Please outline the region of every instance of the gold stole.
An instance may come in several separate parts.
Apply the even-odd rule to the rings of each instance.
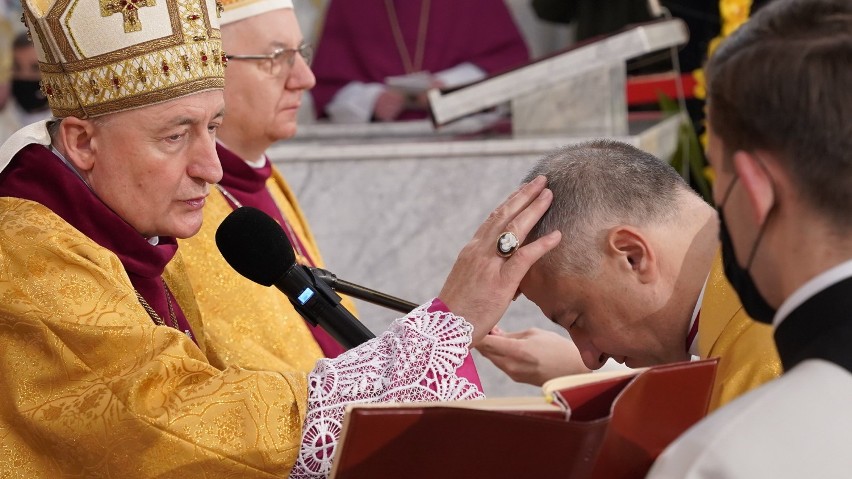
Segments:
[[[771,327],[751,320],[740,303],[736,294],[725,277],[720,253],[717,253],[709,275],[701,308],[698,337],[699,354],[701,358],[720,357],[710,409],[711,411],[723,405],[744,393],[782,374],[782,366],[775,347]]]

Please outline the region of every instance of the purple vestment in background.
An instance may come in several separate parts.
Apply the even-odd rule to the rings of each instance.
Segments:
[[[431,1],[421,69],[436,73],[469,61],[490,75],[528,63],[529,55],[525,42],[503,0],[392,0],[410,59],[414,59],[421,16],[422,1]],[[317,85],[312,91],[318,117],[324,116],[326,107],[338,91],[352,81],[368,83],[383,83],[386,77],[408,73],[395,39],[384,0],[360,0],[354,1],[332,0],[329,6],[315,60],[312,67],[317,78]],[[408,113],[403,118],[417,117]],[[416,116],[425,117],[424,111]]]

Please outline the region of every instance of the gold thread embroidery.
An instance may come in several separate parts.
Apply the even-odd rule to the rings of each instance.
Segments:
[[[57,4],[51,10],[51,16],[45,18],[49,27],[48,31],[51,37],[56,43],[66,63],[66,71],[80,71],[101,66],[137,56],[147,55],[162,49],[179,46],[184,43],[184,36],[191,27],[180,18],[181,10],[189,8],[178,4],[178,0],[166,1],[173,34],[168,36],[146,42],[133,45],[91,58],[82,58],[77,54],[83,52],[74,36],[75,32],[70,23],[75,7],[80,0],[75,0],[73,4],[69,3],[73,0],[57,0]],[[68,13],[64,15],[65,29],[61,26],[59,17],[53,18],[53,11],[58,9],[60,15],[63,11],[68,6]],[[39,38],[46,38],[40,32]],[[52,62],[59,62],[58,58]]]
[[[219,54],[221,48],[219,30],[212,26],[204,0],[165,0],[165,6],[155,0],[100,0],[100,6],[111,11],[105,12],[95,11],[95,15],[102,14],[109,16],[125,12],[118,8],[135,4],[134,11],[143,6],[167,7],[173,28],[171,34],[106,53],[86,58],[74,37],[70,22],[74,10],[81,0],[59,0],[41,20],[32,20],[32,27],[37,28],[46,59],[40,66],[42,73],[42,87],[56,116],[97,115],[126,110],[154,102],[162,102],[199,91],[224,88],[224,65]],[[33,13],[24,8],[27,19],[34,18]]]
[[[155,0],[100,0],[101,14],[102,17],[107,17],[121,12],[123,19],[125,33],[141,31],[142,27],[141,21],[139,20],[138,9],[144,7],[151,7],[155,5]]]
[[[65,26],[67,30],[63,30],[60,24],[60,15],[55,15],[51,18],[46,17],[50,31],[65,62],[69,62],[80,59],[75,52],[80,52],[81,50],[73,35],[73,30],[69,22],[74,15],[74,11],[79,2],[71,3],[71,0],[67,0],[64,3],[58,0],[54,7],[60,14],[67,8],[68,12],[65,16]],[[69,32],[70,41],[65,35],[65,31]],[[58,58],[57,61],[63,61]],[[73,42],[73,47],[70,43]]]
[[[36,36],[40,39],[44,39],[44,30],[41,25],[34,16],[27,11],[23,14],[28,16],[29,20],[29,27],[27,31],[31,35],[34,29]],[[46,58],[48,62],[55,62],[57,61],[52,50],[48,46],[44,45]]]
[[[66,80],[79,87],[82,80],[86,85],[81,100],[85,106],[143,93],[144,91],[165,89],[181,82],[204,77],[225,75],[218,61],[212,70],[209,55],[206,64],[204,58],[209,51],[220,51],[218,41],[205,41],[171,48],[145,56],[121,60],[106,67],[102,66],[79,72],[69,72]],[[43,77],[49,84],[62,82],[63,72],[54,65],[43,65]],[[163,72],[154,77],[146,76],[147,82],[130,81],[135,77],[120,72],[137,72],[141,68],[146,71]],[[54,97],[51,107],[70,107]],[[113,76],[121,80],[121,88],[115,90]],[[105,88],[111,93],[104,93]]]
[[[203,78],[190,82],[186,82],[166,90],[149,92],[113,101],[94,104],[85,108],[90,116],[96,116],[108,113],[113,113],[169,101],[184,96],[210,90],[220,90],[224,88],[224,78]],[[51,106],[55,114],[60,117],[71,116],[79,116],[83,114],[78,104],[64,108]]]

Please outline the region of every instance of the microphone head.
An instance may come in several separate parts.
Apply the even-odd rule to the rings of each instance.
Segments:
[[[296,260],[292,245],[280,225],[268,215],[260,210],[250,207],[240,207],[228,215],[218,228],[215,237],[217,247],[230,266],[247,279],[266,286],[272,286],[278,280],[294,265]]]

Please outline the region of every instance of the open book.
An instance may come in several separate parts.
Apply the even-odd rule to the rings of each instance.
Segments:
[[[716,360],[702,360],[641,369],[567,376],[545,383],[542,396],[436,403],[382,404],[356,405],[347,409],[331,476],[337,479],[362,478],[511,478],[528,477],[601,478],[643,478],[654,460],[668,444],[706,414],[715,375]]]

